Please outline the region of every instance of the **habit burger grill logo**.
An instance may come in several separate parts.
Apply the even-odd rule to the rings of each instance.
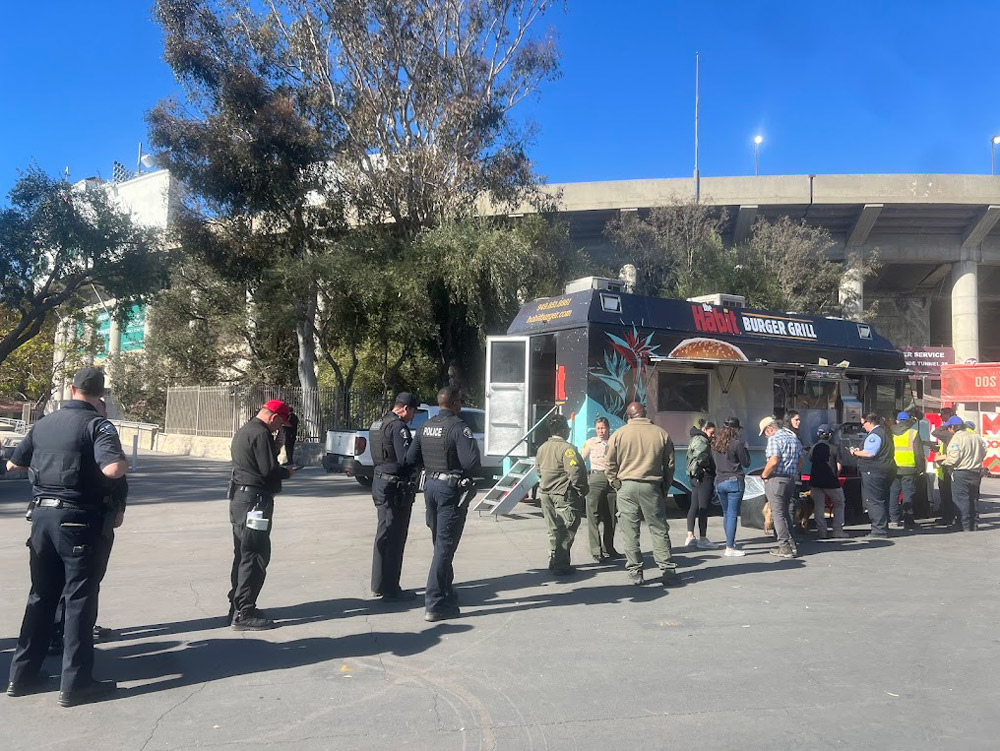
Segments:
[[[817,340],[813,323],[802,319],[748,313],[737,315],[735,311],[706,304],[696,304],[691,306],[696,331],[738,336],[749,335],[806,340]]]
[[[692,304],[692,311],[696,330],[700,332],[708,332],[733,335],[737,336],[742,335],[736,316],[732,310],[726,309],[718,309],[713,305]]]

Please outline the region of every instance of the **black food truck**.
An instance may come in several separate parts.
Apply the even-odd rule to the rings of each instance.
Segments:
[[[613,430],[624,424],[626,405],[634,400],[645,404],[651,419],[672,435],[681,468],[691,426],[701,417],[720,423],[729,416],[739,417],[754,461],[748,474],[760,474],[766,440],[758,435],[757,425],[764,416],[796,410],[801,414],[800,438],[806,447],[814,444],[817,426],[826,423],[836,427],[846,476],[845,490],[857,509],[860,494],[855,464],[845,449],[862,441],[861,415],[870,411],[889,418],[913,403],[903,355],[867,323],[789,313],[746,309],[739,298],[712,295],[715,301],[663,299],[626,293],[622,281],[589,277],[568,284],[566,295],[535,300],[523,306],[504,336],[488,337],[487,354],[485,454],[495,456],[523,457],[533,454],[534,440],[518,441],[554,407],[571,420],[571,441],[578,445],[594,434],[595,418],[605,416]],[[687,476],[679,470],[671,493],[682,508],[688,507]],[[763,484],[748,476],[747,497],[763,495]]]

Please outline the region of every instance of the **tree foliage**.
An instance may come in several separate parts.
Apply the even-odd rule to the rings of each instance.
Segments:
[[[532,131],[511,116],[515,107],[557,72],[557,50],[550,34],[535,34],[538,21],[551,4],[548,0],[262,0],[159,0],[154,11],[165,32],[166,58],[183,86],[184,99],[160,104],[150,115],[151,138],[166,164],[192,193],[178,225],[178,244],[223,277],[244,286],[255,299],[268,283],[296,324],[300,385],[315,386],[317,352],[340,388],[351,389],[359,369],[379,361],[379,379],[386,388],[398,383],[408,358],[432,355],[441,374],[452,359],[468,357],[467,346],[481,339],[485,307],[466,292],[479,289],[484,300],[510,300],[510,275],[495,272],[505,262],[498,232],[470,245],[428,239],[422,233],[457,222],[490,205],[511,208],[525,201],[545,206],[525,150]],[[469,247],[488,248],[492,243],[502,255],[495,260],[465,258]],[[506,244],[523,247],[524,235],[513,233]],[[420,271],[424,262],[437,264],[427,274]]]
[[[485,336],[503,333],[524,301],[559,292],[576,261],[577,274],[589,262],[570,250],[566,227],[539,216],[526,216],[512,225],[487,219],[473,218],[444,224],[424,230],[414,242],[412,267],[418,270],[437,328],[430,350],[438,354],[441,381],[458,369],[461,373],[460,379],[477,393],[481,384]]]
[[[264,383],[285,385],[296,380],[294,364],[296,358],[293,316],[274,284],[266,280],[255,288],[264,304],[257,304],[247,296],[246,289],[222,277],[204,264],[185,259],[176,264],[171,275],[170,287],[156,296],[149,312],[149,334],[145,349],[158,363],[158,376],[169,385],[193,385],[215,383]]]
[[[723,237],[727,216],[703,204],[677,202],[669,206],[652,209],[647,217],[627,213],[607,224],[606,234],[638,268],[638,293],[683,298],[716,292],[743,295],[752,307],[825,315],[840,315],[853,309],[854,301],[840,295],[840,282],[845,270],[844,264],[829,259],[835,243],[827,230],[785,217],[772,222],[760,218],[753,224],[748,240],[737,246],[725,245]],[[878,267],[877,257],[873,255],[866,260],[852,259],[856,272],[863,278],[871,276]]]
[[[613,242],[625,251],[625,258],[637,267],[636,293],[640,294],[685,297],[716,291],[718,286],[730,287],[736,282],[731,273],[736,263],[734,254],[723,244],[722,233],[727,218],[706,205],[677,201],[668,206],[652,208],[648,217],[640,217],[638,213],[621,214],[607,225],[606,233]]]
[[[0,335],[0,364],[12,353],[38,335],[56,310],[80,302],[80,296],[96,287],[106,296],[117,299],[117,314],[123,317],[132,304],[145,300],[164,281],[167,264],[151,231],[136,224],[127,213],[117,206],[109,192],[99,187],[94,189],[75,188],[65,181],[51,178],[35,166],[24,171],[8,195],[9,205],[0,211],[0,303],[8,313]]]
[[[168,364],[154,353],[148,351],[132,353],[119,353],[108,358],[107,367],[113,375],[113,398],[120,408],[125,419],[162,425],[165,421],[167,388],[169,381],[163,375],[162,368]]]
[[[50,317],[41,328],[38,334],[10,354],[0,369],[0,396],[13,397],[37,402],[45,400],[51,392],[54,373],[54,344],[55,322]],[[0,336],[4,335],[16,326],[19,316],[9,309],[0,307]]]
[[[342,126],[343,137],[337,145],[338,182],[360,223],[378,224],[390,218],[407,238],[443,220],[472,214],[477,202],[485,198],[499,205],[513,205],[533,196],[536,182],[526,151],[531,131],[510,117],[513,109],[557,73],[558,52],[551,33],[535,34],[535,28],[552,3],[547,0],[340,0],[290,0],[267,3],[272,13],[258,24],[281,35],[308,88],[324,96],[332,119]]]

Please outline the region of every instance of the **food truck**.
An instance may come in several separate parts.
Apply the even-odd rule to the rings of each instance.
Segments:
[[[612,430],[624,425],[626,405],[634,400],[645,404],[650,418],[670,434],[677,449],[678,470],[672,491],[679,505],[686,508],[688,491],[683,459],[691,427],[701,417],[720,425],[730,415],[739,418],[754,461],[749,474],[762,469],[765,442],[756,429],[761,418],[797,410],[803,419],[799,434],[805,446],[813,444],[819,424],[837,426],[846,475],[857,475],[846,449],[862,440],[861,416],[869,411],[888,417],[913,404],[903,355],[868,323],[790,313],[747,309],[740,298],[724,296],[683,300],[630,295],[621,281],[591,277],[570,283],[565,294],[524,304],[505,336],[488,337],[487,354],[485,453],[492,456],[529,457],[541,437],[537,425],[553,408],[567,417],[571,425],[571,441],[579,446],[594,433],[595,418],[607,417]],[[845,487],[851,497],[860,495],[850,482]]]

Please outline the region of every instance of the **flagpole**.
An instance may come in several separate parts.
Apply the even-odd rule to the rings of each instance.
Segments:
[[[695,92],[694,152],[694,200],[697,205],[700,201],[700,182],[699,159],[699,95],[700,53],[696,50],[696,69]]]

